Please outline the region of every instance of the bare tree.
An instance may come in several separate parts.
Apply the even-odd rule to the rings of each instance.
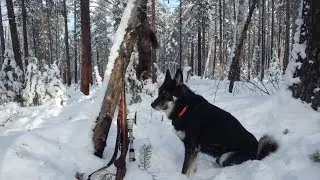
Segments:
[[[246,38],[247,31],[249,27],[249,25],[251,21],[252,16],[258,2],[258,0],[253,0],[253,1],[250,8],[249,13],[248,15],[242,31],[241,34],[239,41],[236,48],[234,58],[233,56],[232,62],[230,68],[228,79],[230,80],[229,91],[231,93],[232,93],[234,84],[234,80],[235,81],[240,79],[240,67],[239,69],[240,61],[240,57],[243,45]]]

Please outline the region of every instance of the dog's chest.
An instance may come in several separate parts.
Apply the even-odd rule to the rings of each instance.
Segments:
[[[186,128],[184,127],[184,123],[179,122],[181,123],[174,122],[176,123],[173,123],[174,128],[173,129],[174,133],[179,137],[179,139],[183,141],[185,139],[186,135]]]
[[[183,130],[177,130],[174,128],[173,130],[175,133],[179,138],[179,139],[183,141],[184,140],[186,136],[186,132]]]
[[[186,119],[180,118],[176,119],[172,121],[173,128],[174,126],[173,130],[175,134],[179,137],[179,139],[183,141],[185,139],[187,131],[186,133],[186,129],[187,129],[186,127],[188,123],[187,123]]]

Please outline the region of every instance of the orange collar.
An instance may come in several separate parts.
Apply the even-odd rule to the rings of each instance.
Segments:
[[[183,116],[187,109],[187,106],[185,106],[180,112],[178,115],[178,117],[179,117]]]

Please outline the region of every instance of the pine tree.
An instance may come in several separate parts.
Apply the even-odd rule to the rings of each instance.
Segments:
[[[90,0],[80,0],[81,14],[81,28],[82,34],[81,32],[82,42],[82,67],[81,86],[81,90],[85,95],[89,95],[89,88],[91,83],[92,85],[92,72],[91,51],[91,39],[90,22],[89,1]]]
[[[0,41],[1,49],[0,47],[1,52],[0,57],[1,55],[0,59],[0,63],[1,65],[4,59],[5,47],[4,31],[3,28],[2,13],[2,9],[0,8],[0,18],[1,16],[0,21]],[[1,5],[1,0],[0,2],[0,7],[3,7]]]
[[[18,34],[17,29],[15,17],[13,4],[12,0],[6,0],[7,9],[9,21],[10,30],[12,45],[15,61],[16,62],[18,67],[22,70],[23,70],[23,65],[21,57],[20,46]]]
[[[22,103],[22,97],[21,93],[23,85],[23,73],[22,71],[15,61],[13,53],[10,51],[6,51],[4,55],[4,61],[1,68],[0,75],[0,89],[1,89],[6,92],[6,96],[8,100],[13,102],[13,101]]]
[[[64,21],[65,41],[66,60],[67,68],[66,70],[67,74],[66,73],[67,79],[67,83],[69,87],[71,84],[72,77],[71,76],[71,61],[69,47],[69,38],[68,27],[68,23],[67,14],[68,16],[67,9],[66,0],[63,0],[63,11]]]
[[[25,67],[29,66],[28,65],[28,59],[29,55],[28,44],[27,27],[27,14],[26,9],[25,0],[21,0],[22,14],[23,28],[22,26],[23,30],[23,43],[24,55]]]
[[[308,103],[311,103],[311,107],[315,110],[319,110],[320,104],[320,61],[320,44],[319,46],[320,38],[320,30],[318,27],[320,23],[320,2],[317,0],[303,0],[302,6],[300,10],[299,17],[296,21],[298,26],[297,30],[295,37],[295,42],[296,42],[293,46],[293,57],[287,69],[286,74],[287,78],[286,81],[293,93],[293,97],[298,98]]]
[[[149,145],[143,144],[144,145],[140,148],[139,155],[139,168],[143,169],[141,170],[146,170],[150,168],[151,164],[152,147],[153,146]]]

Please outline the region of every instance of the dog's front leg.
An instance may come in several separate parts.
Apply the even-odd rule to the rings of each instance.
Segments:
[[[182,171],[182,173],[187,175],[188,177],[190,176],[195,172],[196,168],[195,160],[198,153],[198,149],[196,145],[192,143],[188,142],[184,142],[185,150],[185,156]]]

